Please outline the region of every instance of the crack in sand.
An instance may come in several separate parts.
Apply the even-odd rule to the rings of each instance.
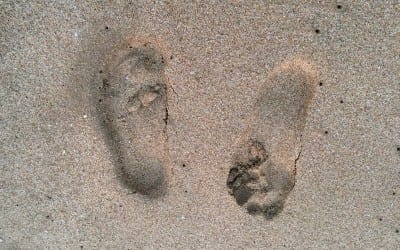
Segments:
[[[167,98],[167,102],[165,110],[165,117],[163,119],[165,125],[164,126],[164,127],[163,131],[164,133],[167,141],[168,139],[168,123],[169,115],[168,104],[168,100]]]
[[[303,148],[302,143],[301,137],[300,139],[300,149],[295,159],[294,164],[294,172],[295,176],[294,177],[296,176],[297,172],[297,163],[299,160],[301,156]]]
[[[168,140],[168,130],[169,112],[169,108],[168,87],[166,86],[164,86],[165,94],[165,114],[163,119],[164,123],[163,133],[164,133],[167,142]]]

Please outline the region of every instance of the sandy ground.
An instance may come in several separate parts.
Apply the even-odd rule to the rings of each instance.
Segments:
[[[221,3],[158,1],[67,1],[1,1],[0,65],[0,249],[254,249],[258,248],[289,249],[396,249],[400,244],[400,6],[397,1],[334,2],[262,1],[228,1]],[[151,199],[132,193],[122,185],[116,175],[110,151],[101,132],[92,101],[93,87],[100,84],[104,58],[125,39],[150,36],[162,41],[171,56],[165,73],[169,80],[168,104],[169,108],[168,136],[170,181],[166,195],[158,199]],[[311,105],[303,137],[302,153],[297,165],[296,184],[282,213],[271,221],[245,213],[227,192],[226,182],[235,143],[246,126],[258,90],[275,67],[293,56],[305,57],[317,67],[321,84]]]

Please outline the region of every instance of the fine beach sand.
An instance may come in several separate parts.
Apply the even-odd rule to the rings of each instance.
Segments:
[[[223,1],[218,3],[161,1],[65,1],[44,2],[40,1],[4,1],[0,3],[0,212],[0,249],[349,249],[396,249],[400,244],[400,5],[397,1],[319,2],[299,3],[295,1]],[[265,155],[290,174],[269,174],[282,207],[272,217],[248,213],[245,207],[253,202],[241,188],[239,200],[235,188],[227,186],[228,175],[238,163],[237,154],[250,129],[256,130],[256,138],[264,145],[274,145]],[[114,114],[124,114],[118,103],[108,98],[119,92],[103,87],[127,72],[125,68],[115,68],[127,54],[130,45],[135,52],[128,59],[142,65],[130,76],[157,82],[139,90],[128,109],[133,118],[127,122],[115,121]],[[269,88],[277,82],[286,83],[285,79],[298,79],[312,87],[289,92],[284,88],[275,91],[287,98],[275,98]],[[259,211],[267,212],[270,200],[261,195],[255,202]],[[301,115],[288,115],[292,110],[289,96],[299,103]],[[123,169],[132,162],[141,167],[130,172]],[[147,58],[157,66],[148,72]],[[288,77],[280,77],[283,72],[298,72]],[[265,158],[258,156],[250,165]]]

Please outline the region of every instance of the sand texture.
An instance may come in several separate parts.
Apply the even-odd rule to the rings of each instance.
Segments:
[[[400,245],[400,6],[398,1],[205,1],[65,1],[0,1],[0,249],[397,249]]]

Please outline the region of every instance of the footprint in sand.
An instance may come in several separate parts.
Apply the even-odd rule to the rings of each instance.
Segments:
[[[168,156],[166,127],[168,119],[167,94],[167,83],[164,74],[165,60],[156,42],[149,42],[131,41],[122,48],[116,51],[107,67],[103,81],[102,95],[100,107],[104,122],[104,130],[107,136],[110,147],[115,157],[118,168],[118,174],[124,184],[135,192],[151,196],[158,196],[166,192],[166,168]]]
[[[271,219],[282,211],[286,198],[293,188],[295,183],[296,164],[301,152],[301,135],[305,124],[308,107],[313,97],[317,83],[317,74],[310,64],[300,59],[293,59],[274,69],[262,90],[258,100],[248,128],[244,134],[227,179],[227,185],[231,194],[239,205],[245,207],[250,214],[263,214],[265,218]]]

